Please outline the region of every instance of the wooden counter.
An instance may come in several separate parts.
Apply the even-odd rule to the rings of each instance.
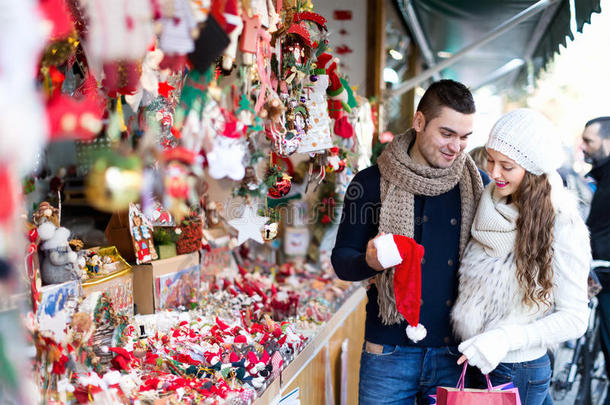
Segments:
[[[255,401],[253,405],[277,404],[282,397],[299,387],[299,397],[302,405],[326,405],[326,396],[327,390],[334,398],[334,403],[338,405],[342,404],[342,368],[346,371],[346,380],[343,404],[356,404],[358,400],[358,381],[360,357],[364,338],[366,291],[358,287],[325,325],[320,328],[317,333],[296,357],[266,389],[260,398]],[[342,367],[342,344],[347,341],[346,360],[347,364]]]

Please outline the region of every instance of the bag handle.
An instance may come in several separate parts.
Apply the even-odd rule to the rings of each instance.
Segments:
[[[467,369],[468,363],[467,359],[463,364],[463,369],[457,384],[456,388],[460,389],[460,391],[464,391],[465,387],[465,377]],[[492,391],[493,387],[489,378],[488,374],[485,374],[486,381],[487,383],[487,387],[488,391]]]

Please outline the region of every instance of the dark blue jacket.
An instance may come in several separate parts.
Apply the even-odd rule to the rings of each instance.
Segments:
[[[405,329],[408,324],[383,325],[379,316],[376,287],[372,284],[367,292],[368,298],[366,309],[365,340],[378,344],[403,345],[426,347],[436,347],[456,344],[450,325],[450,311],[457,295],[459,255],[459,243],[461,219],[461,206],[459,185],[451,190],[435,197],[414,196],[414,239],[426,249],[422,265],[422,303],[420,311],[420,322],[428,330],[426,338],[416,344],[407,339]],[[373,277],[378,273],[367,265],[365,258],[367,242],[378,234],[380,203],[380,173],[378,167],[374,165],[356,174],[346,192],[341,221],[331,259],[335,271],[339,278],[350,281],[360,281]],[[489,183],[489,178],[481,172],[485,184]]]

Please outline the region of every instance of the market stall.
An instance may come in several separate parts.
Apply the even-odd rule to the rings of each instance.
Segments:
[[[0,24],[0,38],[20,38],[0,60],[0,91],[13,99],[0,98],[0,179],[3,209],[0,215],[0,267],[6,298],[0,299],[0,325],[23,323],[24,327],[0,332],[0,361],[0,393],[18,403],[201,403],[262,404],[299,399],[304,403],[355,403],[360,349],[363,343],[364,289],[336,279],[330,261],[343,195],[356,167],[367,165],[375,126],[370,104],[351,87],[334,50],[328,47],[327,21],[309,1],[267,0],[32,0],[6,5],[7,24]]]

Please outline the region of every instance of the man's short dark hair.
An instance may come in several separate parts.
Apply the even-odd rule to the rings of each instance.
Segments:
[[[589,127],[590,125],[598,123],[600,124],[599,128],[598,135],[604,139],[609,139],[610,137],[610,116],[604,116],[602,117],[598,117],[588,121],[585,125],[585,128]]]
[[[426,123],[440,115],[441,107],[448,107],[458,112],[465,114],[471,114],[475,113],[475,106],[472,94],[466,86],[454,80],[444,79],[431,84],[421,99],[417,107],[417,111],[421,111],[426,119]]]

